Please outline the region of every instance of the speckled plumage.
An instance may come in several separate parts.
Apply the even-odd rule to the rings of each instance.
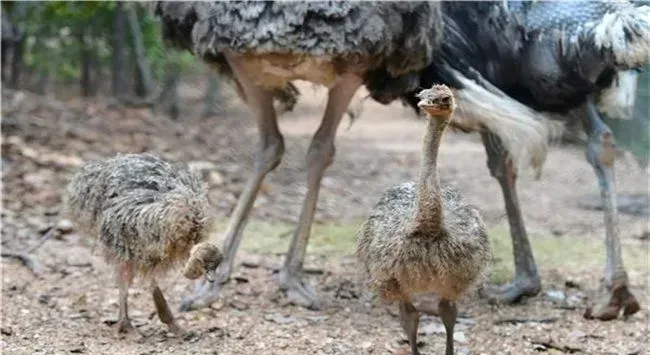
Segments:
[[[157,157],[146,154],[126,154],[102,161],[87,163],[73,176],[64,193],[64,204],[68,217],[89,237],[97,237],[108,261],[122,263],[129,262],[133,264],[137,273],[147,275],[165,271],[178,262],[188,258],[191,247],[209,237],[216,218],[208,200],[206,187],[200,179],[185,169],[177,167]]]
[[[183,2],[165,1],[155,3],[155,13],[163,19],[163,36],[170,43],[193,52],[207,62],[214,64],[222,73],[231,74],[223,54],[229,52],[247,55],[283,55],[292,57],[290,66],[297,66],[295,58],[318,58],[333,62],[336,74],[352,69],[362,72],[376,70],[387,75],[386,79],[402,84],[408,76],[409,88],[417,82],[417,71],[426,66],[432,61],[440,41],[442,20],[438,2],[364,2],[330,1],[250,2],[234,1]]]
[[[480,277],[484,269],[491,259],[491,248],[485,225],[478,211],[474,206],[467,204],[457,190],[448,186],[443,186],[440,196],[443,208],[444,224],[436,235],[422,235],[412,230],[417,204],[417,185],[413,182],[406,182],[389,189],[375,206],[358,234],[358,245],[357,254],[364,265],[373,285],[383,300],[394,301],[407,299],[412,295],[420,293],[433,293],[450,300],[456,300]]]
[[[444,85],[435,85],[430,89],[422,90],[417,96],[421,100],[418,105],[427,112],[429,121],[422,149],[420,177],[417,184],[413,182],[403,183],[387,190],[371,212],[358,233],[357,255],[369,276],[371,283],[382,300],[408,302],[416,294],[433,293],[449,301],[455,301],[464,294],[482,273],[491,259],[491,246],[485,225],[477,208],[468,204],[457,190],[440,183],[437,171],[437,156],[440,143],[456,106],[450,89]]]

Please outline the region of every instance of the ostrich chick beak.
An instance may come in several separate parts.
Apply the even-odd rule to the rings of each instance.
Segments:
[[[422,100],[418,103],[418,107],[430,115],[435,116],[443,114],[444,114],[448,111],[445,108],[438,104],[433,104],[431,101],[427,100]]]

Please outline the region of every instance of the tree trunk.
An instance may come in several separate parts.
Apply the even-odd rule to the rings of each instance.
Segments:
[[[20,84],[20,78],[23,67],[23,54],[26,43],[26,37],[21,28],[17,25],[15,20],[13,21],[14,27],[14,36],[12,46],[12,56],[11,71],[10,86],[16,90]],[[12,17],[14,19],[22,17],[26,10],[27,3],[17,2],[13,4]]]
[[[101,66],[98,49],[94,44],[91,48],[90,57],[90,61],[89,65],[90,69],[90,75],[91,81],[90,92],[91,96],[96,96],[101,86],[101,81],[102,75]]]
[[[10,86],[15,89],[19,88],[20,84],[20,80],[21,74],[23,67],[23,55],[25,44],[25,37],[21,33],[19,38],[14,44],[13,50],[12,65],[11,69],[12,73]]]
[[[53,61],[47,64],[46,68],[40,69],[38,72],[38,76],[37,83],[36,87],[34,91],[38,94],[42,95],[46,95],[48,93],[51,81],[52,74],[53,70]]]
[[[174,120],[178,119],[180,112],[180,107],[178,91],[178,85],[180,81],[180,64],[173,59],[172,59],[165,65],[165,74],[163,82],[163,87],[155,105],[155,111],[166,110],[168,115]]]
[[[125,11],[123,2],[117,2],[117,7],[114,13],[113,25],[112,29],[113,33],[112,40],[112,93],[114,97],[123,96],[127,94],[126,67],[126,62],[125,64],[127,54],[126,47],[126,26],[127,24]]]
[[[218,107],[220,104],[220,94],[221,94],[219,78],[215,75],[210,75],[208,80],[205,98],[205,105],[201,117],[205,118],[216,115],[218,111]]]
[[[1,83],[5,83],[7,79],[7,77],[6,73],[7,69],[6,63],[7,63],[9,47],[8,42],[10,42],[6,40],[2,40],[2,43],[0,47],[1,62],[0,63]]]
[[[91,52],[89,47],[90,45],[86,40],[86,28],[80,28],[77,36],[80,44],[80,50],[81,72],[80,80],[81,96],[83,97],[87,97],[91,96],[91,83],[90,72]]]
[[[11,51],[14,37],[14,27],[12,22],[10,22],[3,9],[1,16],[2,20],[2,35],[0,50],[1,60],[0,66],[1,75],[1,79],[2,83],[6,83],[7,77],[7,71],[10,69],[7,65],[9,57],[9,52]]]
[[[137,73],[137,77],[141,85],[141,89],[142,91],[140,97],[148,97],[153,93],[155,86],[150,66],[146,56],[144,44],[137,14],[133,4],[129,4],[132,5],[126,7],[127,16],[132,36],[134,53],[135,54]]]

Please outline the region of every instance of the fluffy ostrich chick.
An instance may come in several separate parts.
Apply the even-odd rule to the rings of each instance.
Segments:
[[[413,296],[433,293],[440,297],[438,311],[446,330],[446,355],[453,354],[453,331],[457,313],[455,303],[482,274],[491,258],[491,246],[484,223],[477,209],[465,202],[459,192],[448,186],[441,186],[437,171],[437,157],[441,140],[455,107],[454,97],[448,86],[436,85],[419,93],[419,107],[427,113],[428,122],[422,152],[419,182],[407,182],[390,188],[373,209],[358,234],[357,256],[364,266],[380,299],[386,303],[399,302],[400,322],[406,333],[414,355],[419,354],[416,343],[419,314],[412,302]]]
[[[126,154],[103,161],[87,163],[73,176],[64,193],[64,205],[68,216],[85,235],[98,239],[107,262],[115,265],[119,283],[119,317],[117,328],[118,333],[126,333],[133,329],[128,316],[127,305],[128,289],[136,275],[150,280],[153,299],[160,320],[175,334],[182,334],[183,330],[178,326],[154,277],[167,271],[177,264],[188,259],[184,273],[187,278],[194,279],[205,274],[214,273],[222,258],[220,250],[210,243],[202,242],[214,232],[215,216],[207,197],[207,190],[202,181],[188,170],[175,166],[157,157],[146,154]]]

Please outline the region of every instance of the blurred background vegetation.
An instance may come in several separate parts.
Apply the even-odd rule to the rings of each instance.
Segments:
[[[48,94],[66,91],[76,86],[81,97],[101,95],[111,96],[126,105],[146,106],[165,111],[174,119],[179,115],[178,83],[183,75],[202,74],[207,82],[205,115],[214,114],[219,95],[219,81],[192,54],[167,48],[162,41],[160,24],[139,2],[93,1],[40,1],[36,2],[16,1],[2,1],[2,84],[14,89],[28,90],[41,94]]]
[[[164,112],[175,119],[180,115],[180,108],[178,87],[182,77],[193,75],[205,78],[205,106],[201,115],[209,116],[217,113],[221,95],[221,84],[219,79],[189,53],[177,51],[166,47],[162,42],[159,23],[139,2],[93,1],[73,2],[63,1],[25,2],[19,1],[2,1],[2,84],[15,89],[29,90],[42,94],[69,92],[72,87],[78,87],[78,96],[89,97],[100,94],[113,97],[125,105],[149,107],[159,112]],[[650,71],[647,67],[640,75],[635,114],[633,120],[605,119],[614,132],[620,147],[631,151],[643,166],[647,166],[650,159]],[[586,141],[584,136],[573,141]]]

